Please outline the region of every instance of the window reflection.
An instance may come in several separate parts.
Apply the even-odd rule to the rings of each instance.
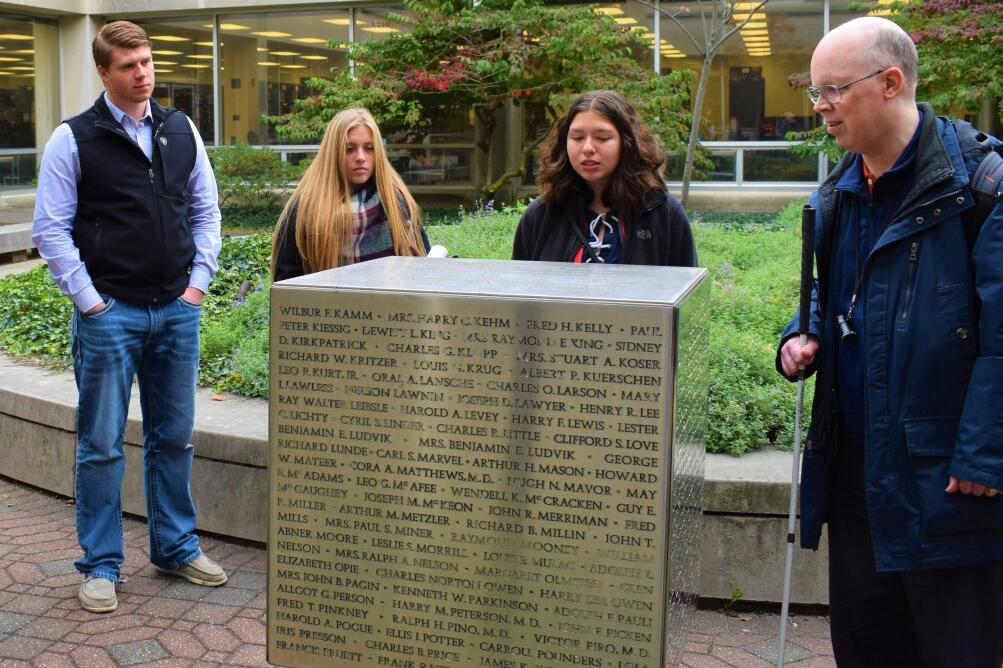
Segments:
[[[736,2],[732,25],[736,27],[748,17],[748,22],[726,42],[715,58],[702,107],[700,136],[706,141],[783,141],[786,130],[806,130],[815,126],[816,116],[803,90],[788,83],[791,75],[809,70],[811,52],[822,34],[822,14],[818,7],[794,0],[773,0],[752,14],[757,2]],[[665,73],[680,69],[692,69],[698,77],[702,64],[697,48],[686,35],[686,30],[697,39],[702,39],[702,20],[697,7],[691,3],[663,0],[659,6],[678,20],[664,16],[661,20],[661,71]]]
[[[410,31],[408,24],[395,20],[389,14],[394,14],[399,18],[403,18],[403,7],[361,7],[356,9],[355,28],[355,41],[378,40],[386,40],[393,34]]]
[[[385,40],[411,30],[401,4],[347,8],[341,4],[302,11],[250,12],[177,18],[146,19],[141,22],[154,38],[158,101],[187,111],[208,143],[213,142],[214,114],[219,114],[219,143],[286,144],[260,117],[292,112],[296,101],[314,93],[306,81],[350,68],[346,47],[350,41]],[[812,129],[818,121],[802,89],[789,83],[793,75],[806,73],[823,25],[822,6],[800,0],[773,0],[754,13],[755,2],[736,2],[735,26],[747,17],[750,22],[727,42],[715,58],[699,123],[702,141],[784,141],[786,132]],[[386,146],[401,174],[412,185],[477,183],[484,156],[474,147],[475,125],[471,109],[445,105],[427,109],[426,119],[414,127],[401,129],[385,122]],[[602,1],[597,7],[623,27],[636,30],[648,44],[634,55],[643,66],[652,67],[656,56],[661,73],[687,68],[698,74],[703,62],[686,31],[700,39],[703,24],[699,4],[680,0],[660,0],[658,13],[647,1]],[[4,146],[40,146],[56,121],[57,91],[43,92],[32,85],[44,66],[34,52],[22,54],[33,57],[20,77],[6,65],[19,63],[0,61],[0,143]],[[714,168],[706,174],[708,180],[730,181],[741,171],[745,181],[771,180],[786,168],[788,180],[797,181],[815,168],[815,162],[786,158],[784,152],[755,154],[768,147],[745,148],[741,161],[733,149],[710,146]],[[523,103],[519,109],[523,142],[532,142],[549,128],[552,121],[541,107]],[[37,52],[41,21],[7,21],[0,32],[32,34],[35,44],[28,42],[24,49]],[[832,27],[862,14],[849,0],[831,0]],[[220,63],[213,63],[212,22],[218,23]],[[213,64],[219,66],[218,91],[213,89]],[[524,184],[532,180],[536,159],[531,159]],[[59,80],[53,56],[48,80]],[[544,0],[551,5],[582,5],[564,0]],[[15,48],[0,41],[0,58]],[[41,109],[52,108],[50,121],[43,121]],[[669,179],[674,175],[675,157],[668,168]],[[49,51],[58,53],[56,40]]]
[[[397,145],[388,147],[388,157],[391,163],[408,185],[466,185],[472,183],[472,169],[474,149],[460,147],[440,148],[430,144],[420,148]]]
[[[817,157],[802,157],[796,156],[785,150],[747,151],[744,157],[744,181],[773,182],[811,182],[817,180],[818,162]]]
[[[736,165],[737,151],[726,151],[713,151],[709,153],[709,158],[712,164],[712,168],[701,170],[703,180],[711,182],[735,182],[737,178]],[[668,155],[664,175],[666,180],[677,182],[682,180],[684,165],[684,155]]]
[[[227,144],[245,142],[254,145],[272,145],[289,143],[276,135],[274,127],[262,122],[262,115],[281,115],[294,111],[295,100],[309,96],[313,91],[306,83],[310,77],[330,77],[332,69],[348,68],[347,48],[349,37],[350,9],[331,9],[320,11],[220,15],[221,42],[222,141]]]
[[[56,24],[43,20],[0,16],[0,149],[42,147],[57,122],[59,89],[55,84],[58,80],[58,33]],[[0,177],[8,184],[20,178],[11,174],[12,165],[10,160],[0,163]],[[43,86],[36,86],[36,81],[54,82]]]
[[[211,145],[214,141],[213,96],[213,66],[212,25],[210,16],[163,18],[135,21],[145,29],[153,44],[152,50],[155,68],[155,84],[153,97],[160,105],[179,109],[191,118],[204,142]]]

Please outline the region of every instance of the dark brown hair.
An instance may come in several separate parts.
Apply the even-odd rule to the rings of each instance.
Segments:
[[[602,197],[604,203],[614,209],[623,217],[640,204],[645,193],[654,188],[665,189],[662,172],[665,162],[665,155],[654,136],[641,121],[632,105],[616,91],[603,90],[585,93],[574,101],[561,119],[552,127],[544,141],[539,153],[540,165],[537,184],[545,201],[550,204],[565,202],[574,195],[579,194],[588,198],[592,196],[587,184],[573,169],[567,154],[567,140],[571,123],[580,112],[590,111],[599,113],[611,122],[620,134],[621,146],[619,162]]]
[[[152,47],[152,43],[144,29],[137,25],[128,21],[121,20],[105,24],[94,39],[92,43],[92,52],[94,61],[97,66],[107,68],[111,62],[111,55],[114,48],[133,49],[145,46]]]

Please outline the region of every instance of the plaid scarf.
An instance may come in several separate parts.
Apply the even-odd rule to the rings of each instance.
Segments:
[[[357,192],[353,194],[350,201],[353,215],[353,223],[351,236],[346,242],[343,254],[343,264],[368,261],[376,258],[394,255],[394,245],[389,222],[374,181],[370,181]],[[406,206],[404,208],[405,219],[408,219]]]

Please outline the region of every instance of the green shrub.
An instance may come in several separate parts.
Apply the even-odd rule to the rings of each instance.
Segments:
[[[70,320],[73,310],[72,303],[59,291],[46,266],[42,265],[25,272],[0,279],[0,348],[16,356],[32,357],[44,363],[59,366],[68,366],[70,362]]]
[[[794,388],[774,371],[775,348],[780,333],[796,307],[800,256],[799,224],[802,201],[795,201],[769,221],[758,215],[695,214],[691,217],[701,265],[711,272],[710,393],[708,451],[739,455],[767,444],[789,449],[793,432]],[[201,383],[217,389],[255,397],[268,396],[268,268],[271,234],[263,233],[240,238],[225,239],[219,260],[220,268],[203,305]],[[60,294],[44,266],[0,281],[0,346],[11,353],[63,364],[68,363],[70,301]],[[459,224],[429,226],[430,241],[446,246],[452,253],[466,258],[505,259],[510,257],[511,242],[521,209],[507,208],[500,211],[482,210],[465,213]],[[243,303],[236,302],[237,293],[243,280],[250,280],[252,289]],[[810,385],[804,403],[810,406]]]
[[[203,303],[200,382],[213,387],[218,391],[228,391],[253,397],[267,397],[268,375],[268,298],[271,233],[263,233],[242,237],[225,239],[219,258],[219,270],[211,284],[209,293]],[[249,291],[243,304],[238,301],[238,293],[244,280],[251,282]]]
[[[73,311],[72,302],[61,294],[45,266],[38,266],[28,271],[0,279],[0,348],[13,355],[33,358],[43,363],[61,367],[70,366],[70,322]],[[269,233],[238,238],[224,238],[219,260],[220,269],[212,282],[202,308],[202,333],[231,311],[242,282],[246,279],[250,281],[252,290],[263,290],[269,283],[268,277],[271,242]],[[235,339],[247,338],[247,331],[235,330]]]
[[[224,238],[218,261],[219,268],[217,273],[210,284],[210,289],[202,308],[203,322],[216,319],[231,308],[243,281],[247,280],[251,282],[253,290],[264,289],[269,280],[270,271],[271,233],[264,233],[240,237]]]
[[[221,208],[222,226],[223,230],[244,232],[271,229],[277,222],[284,205],[280,203],[274,206],[265,208],[230,205]]]
[[[268,392],[268,366],[269,298],[267,290],[250,293],[245,302],[235,306],[203,326],[201,345],[202,354],[199,380],[201,384],[213,386],[217,391],[228,391],[251,397],[266,397]]]
[[[694,216],[694,231],[700,263],[710,271],[712,282],[712,320],[710,342],[710,405],[708,451],[739,455],[769,443],[787,449],[791,447],[794,415],[794,387],[775,372],[776,347],[780,334],[797,306],[799,287],[800,246],[800,214],[804,201],[790,202],[768,225],[745,222],[729,223],[704,223],[699,215]],[[809,391],[804,402],[810,405]]]
[[[444,245],[452,255],[464,258],[487,259],[510,259],[515,228],[525,206],[516,207],[505,207],[499,210],[476,210],[463,216],[458,224],[429,227],[426,231],[432,244]]]
[[[274,224],[293,183],[302,176],[304,166],[294,166],[282,161],[277,152],[267,148],[254,148],[244,143],[211,149],[210,155],[219,193],[219,204],[226,228],[243,228],[266,227]]]

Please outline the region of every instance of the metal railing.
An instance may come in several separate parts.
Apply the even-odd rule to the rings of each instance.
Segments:
[[[727,190],[737,188],[760,189],[777,189],[814,187],[823,182],[828,173],[828,163],[825,156],[801,157],[789,153],[788,148],[799,143],[786,141],[703,141],[702,146],[709,152],[715,168],[704,173],[707,179],[691,181],[691,188]],[[682,160],[676,155],[670,158],[670,167],[667,177],[670,185],[679,185],[682,171]]]

